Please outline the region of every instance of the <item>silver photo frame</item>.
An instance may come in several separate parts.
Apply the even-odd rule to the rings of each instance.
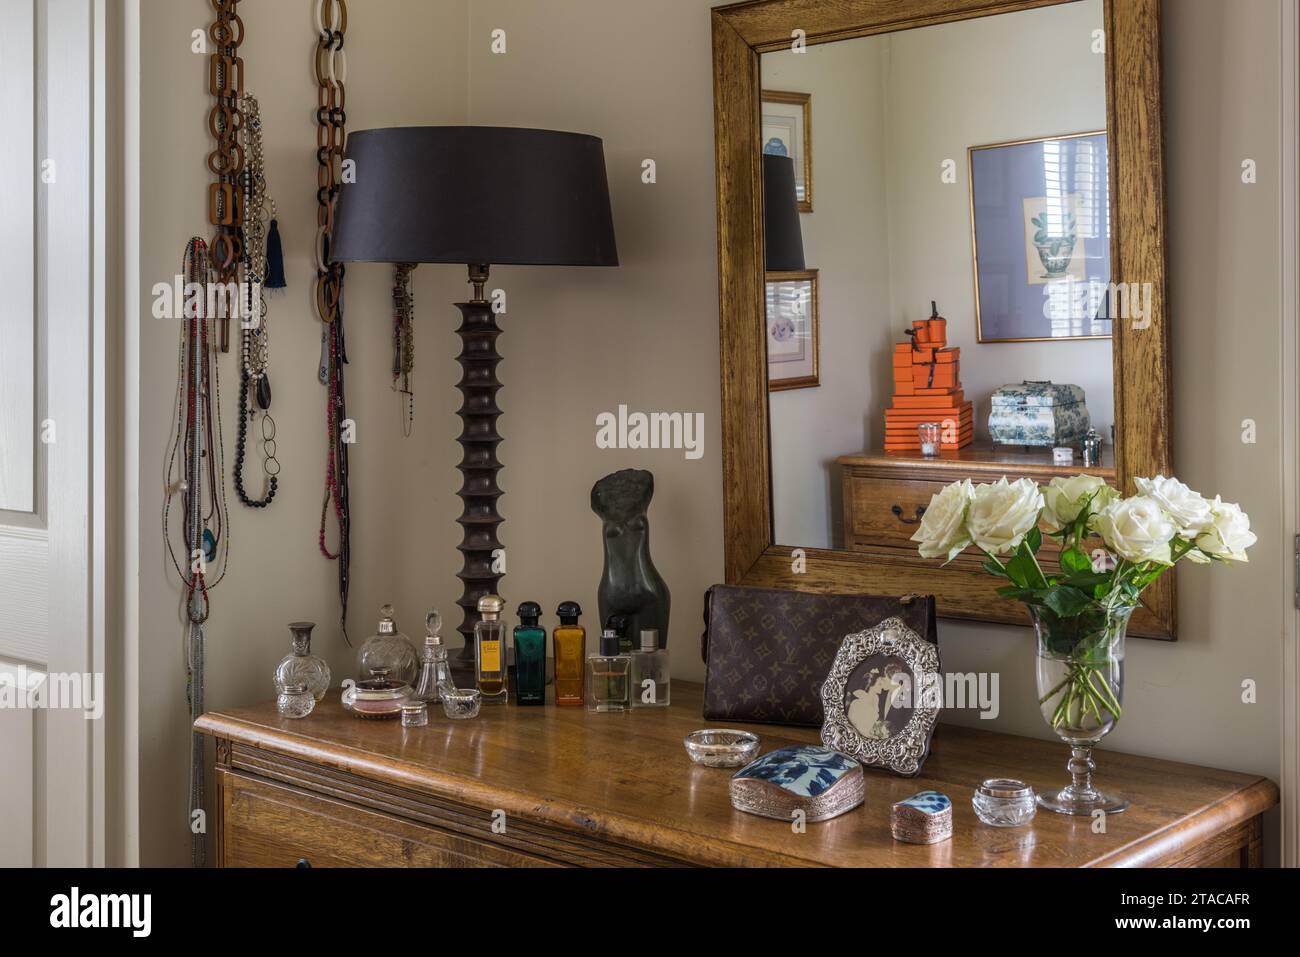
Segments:
[[[845,636],[820,692],[825,716],[820,739],[828,747],[854,757],[864,765],[883,768],[903,776],[916,776],[928,755],[931,738],[942,704],[942,680],[938,648],[895,617],[887,619],[873,629]]]

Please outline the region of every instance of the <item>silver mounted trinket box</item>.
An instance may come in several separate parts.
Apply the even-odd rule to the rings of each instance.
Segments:
[[[851,757],[822,746],[804,745],[782,748],[761,756],[737,772],[730,781],[730,800],[737,810],[789,822],[797,811],[802,811],[807,822],[825,821],[848,812],[864,802],[865,784],[861,764]]]

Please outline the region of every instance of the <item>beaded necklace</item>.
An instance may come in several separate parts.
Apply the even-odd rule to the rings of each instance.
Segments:
[[[416,264],[399,263],[394,266],[394,333],[393,388],[403,398],[404,412],[402,423],[404,437],[410,437],[413,432],[414,404],[412,381],[414,362],[414,303],[411,288],[412,273]]]
[[[241,135],[246,159],[241,181],[245,212],[243,271],[245,279],[241,347],[241,381],[239,401],[238,436],[234,477],[237,496],[245,506],[261,509],[269,506],[276,495],[281,467],[277,457],[276,424],[270,413],[272,397],[269,374],[269,312],[265,289],[285,287],[275,204],[267,192],[260,111],[257,99],[249,93],[239,101],[244,121]],[[267,490],[261,499],[250,498],[244,486],[243,475],[249,425],[260,417],[263,459],[262,468],[267,480]]]

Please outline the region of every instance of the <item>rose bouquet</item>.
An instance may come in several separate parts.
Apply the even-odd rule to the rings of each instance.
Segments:
[[[1143,590],[1178,562],[1245,562],[1247,549],[1256,542],[1248,517],[1238,505],[1205,498],[1174,478],[1136,479],[1138,494],[1124,499],[1098,476],[1054,478],[1045,488],[1028,479],[975,486],[967,479],[951,484],[933,497],[913,538],[922,557],[950,560],[972,545],[985,555],[984,572],[1007,581],[998,594],[1026,604],[1038,636],[1040,709],[1053,730],[1071,745],[1088,747],[1104,736],[1121,716],[1123,647],[1127,625]],[[1045,536],[1060,541],[1059,571],[1047,574],[1037,557]],[[1080,793],[1068,796],[1077,808],[1087,803]]]

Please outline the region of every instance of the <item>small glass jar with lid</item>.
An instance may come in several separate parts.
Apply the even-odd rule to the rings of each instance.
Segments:
[[[315,622],[295,622],[288,625],[292,635],[292,653],[280,661],[275,673],[275,685],[277,693],[283,692],[287,687],[300,684],[305,686],[316,702],[321,701],[331,684],[331,672],[327,662],[311,653],[311,637]]]
[[[358,670],[361,675],[371,675],[377,672],[384,672],[388,678],[399,684],[412,685],[416,678],[419,663],[415,649],[409,638],[397,629],[394,618],[394,607],[387,603],[381,609],[376,633],[366,640],[359,651],[358,660]]]
[[[425,727],[429,724],[428,706],[426,702],[412,698],[401,705],[401,726],[409,728],[418,728]]]
[[[972,794],[972,805],[977,817],[985,824],[998,827],[1017,827],[1028,823],[1035,817],[1037,804],[1034,789],[1022,781],[1011,779],[991,779],[986,781]]]
[[[279,714],[284,717],[297,719],[307,717],[314,709],[316,699],[306,685],[300,684],[292,684],[281,689],[277,697],[277,707]]]

